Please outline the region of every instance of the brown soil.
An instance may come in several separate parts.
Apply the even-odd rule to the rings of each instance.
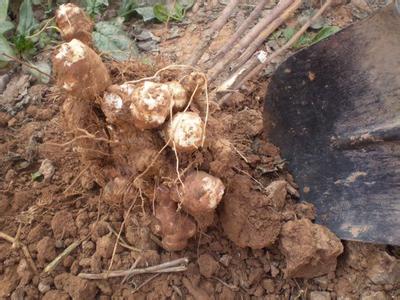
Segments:
[[[131,193],[121,192],[119,187],[145,170],[150,165],[151,159],[166,143],[157,131],[141,131],[121,123],[118,130],[106,131],[105,117],[97,104],[87,106],[74,102],[51,87],[36,84],[28,77],[17,72],[0,99],[1,108],[0,121],[0,227],[2,232],[14,237],[21,225],[19,240],[26,245],[39,271],[36,275],[31,269],[24,254],[0,238],[0,298],[25,299],[300,299],[387,299],[400,297],[400,262],[396,248],[349,242],[344,243],[344,253],[339,256],[336,269],[336,257],[342,250],[340,241],[324,228],[310,223],[316,211],[308,203],[297,203],[295,188],[292,178],[286,171],[278,150],[263,137],[262,106],[267,81],[262,79],[248,84],[223,110],[211,109],[205,146],[201,151],[180,156],[180,171],[188,167],[205,171],[222,179],[227,189],[211,225],[205,231],[197,231],[185,250],[174,252],[165,251],[154,234],[153,197],[156,188],[162,184],[172,186],[177,178],[174,152],[167,148]],[[153,275],[138,275],[121,284],[122,278],[89,281],[76,276],[81,272],[98,273],[109,268],[112,260],[111,270],[129,269],[140,256],[138,267],[145,267],[183,257],[189,257],[188,271],[162,274],[147,282]],[[123,67],[113,64],[108,65],[114,84],[154,74],[157,67],[175,59],[172,55],[146,69],[136,62]],[[125,144],[101,143],[89,139],[84,143],[67,143],[76,136],[76,128],[65,128],[73,122],[97,137],[130,141]],[[42,272],[49,262],[77,240],[83,241],[49,274]],[[194,35],[188,32],[178,40],[162,42],[166,53],[173,53],[175,45],[191,45]],[[46,171],[54,167],[45,180],[32,180],[31,174],[36,172],[46,159]],[[118,243],[110,228],[118,232],[130,249]],[[29,99],[26,104],[14,108],[27,94]],[[164,26],[153,25],[154,32],[163,32]],[[228,37],[234,24],[229,24],[224,35]],[[190,55],[190,46],[179,50]],[[135,195],[140,186],[141,198]],[[196,108],[202,112],[201,102]],[[70,114],[71,110],[80,114]]]

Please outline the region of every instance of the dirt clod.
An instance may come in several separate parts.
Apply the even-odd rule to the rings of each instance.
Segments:
[[[259,249],[266,247],[270,247],[276,240],[280,231],[282,219],[280,211],[282,203],[281,204],[283,194],[279,193],[276,203],[274,198],[265,195],[252,189],[253,183],[249,177],[242,175],[236,175],[231,181],[226,193],[224,197],[223,206],[220,217],[223,228],[227,236],[240,247],[249,247]]]
[[[311,278],[323,275],[335,270],[337,262],[337,258],[343,251],[343,246],[338,238],[328,229],[320,225],[314,224],[309,219],[300,219],[302,220],[291,221],[287,222],[282,228],[280,242],[280,248],[286,259],[285,277]]]
[[[54,278],[54,283],[59,290],[60,288],[67,292],[72,299],[86,299],[88,300],[95,299],[98,289],[95,283],[78,277],[67,273],[63,273],[58,275]]]
[[[211,255],[207,254],[203,254],[201,255],[200,255],[197,262],[200,270],[200,274],[207,278],[211,278],[218,270],[219,269],[219,265],[218,263]]]
[[[54,237],[57,239],[62,239],[68,237],[75,237],[76,235],[77,229],[72,215],[71,212],[64,210],[57,212],[52,219],[51,223],[51,227],[53,231]]]
[[[45,300],[69,300],[71,299],[67,293],[63,291],[55,290],[51,290],[47,292],[46,293],[42,299]]]
[[[57,255],[55,249],[55,240],[49,237],[44,237],[38,242],[37,247],[37,257],[40,262],[43,263],[52,261],[56,256]]]
[[[100,257],[107,258],[111,258],[114,248],[116,242],[116,238],[113,236],[107,235],[97,239],[96,246],[96,254]],[[121,247],[117,245],[117,253],[121,251]]]
[[[309,299],[312,300],[331,300],[331,296],[329,292],[317,291],[312,291],[310,294]]]

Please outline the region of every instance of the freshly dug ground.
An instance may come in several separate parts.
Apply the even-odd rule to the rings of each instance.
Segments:
[[[225,193],[208,229],[198,229],[185,250],[173,252],[164,250],[154,232],[154,202],[160,185],[172,186],[178,182],[175,152],[168,146],[151,166],[152,159],[165,144],[165,140],[156,129],[143,131],[132,128],[117,137],[129,143],[121,144],[106,143],[93,139],[76,140],[77,130],[72,124],[102,139],[116,140],[115,133],[110,133],[104,112],[96,105],[88,107],[71,103],[67,96],[57,88],[39,84],[17,68],[0,98],[1,109],[0,116],[0,230],[27,246],[38,272],[33,271],[25,254],[11,243],[0,238],[0,298],[23,299],[298,299],[395,299],[400,297],[400,262],[396,248],[351,242],[342,243],[328,229],[312,223],[315,212],[311,204],[298,202],[295,184],[276,148],[263,136],[262,103],[268,82],[262,80],[250,83],[224,107],[220,108],[211,100],[205,145],[199,151],[179,155],[179,170],[183,175],[188,170],[202,170],[221,179],[225,186]],[[139,257],[138,269],[183,257],[190,258],[186,272],[135,276],[122,283],[123,277],[104,280],[86,280],[77,276],[80,272],[97,273],[107,269],[128,270]],[[113,85],[153,75],[159,69],[175,61],[173,57],[159,56],[150,65],[134,62],[120,64],[107,62]],[[150,170],[132,187],[131,194],[116,195],[114,178],[123,174],[130,181],[150,166]],[[75,241],[80,244],[49,273],[43,269]],[[188,44],[193,36],[189,33],[172,42],[167,40],[160,45],[169,53],[177,45]],[[120,233],[126,247],[118,243],[113,231]],[[204,114],[202,103],[194,104],[193,109]],[[231,23],[221,35],[229,35]],[[166,72],[165,81],[176,75]],[[165,26],[159,26],[153,32],[162,32]],[[35,174],[39,169],[41,176],[37,179]]]

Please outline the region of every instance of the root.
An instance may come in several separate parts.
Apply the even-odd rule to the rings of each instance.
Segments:
[[[64,190],[63,194],[65,195],[67,192],[68,191],[74,186],[79,179],[84,173],[85,172],[92,166],[90,165],[87,166],[79,173],[68,187]]]
[[[142,249],[136,248],[130,245],[113,229],[109,223],[107,223],[107,226],[110,232],[116,236],[117,240],[121,246],[132,251],[138,252],[142,252]]]
[[[109,271],[97,274],[86,273],[82,273],[78,274],[78,277],[91,280],[95,280],[112,278],[116,277],[131,276],[139,274],[158,273],[182,272],[187,270],[187,265],[190,259],[186,258],[181,258],[175,260],[157,265],[151,267],[136,269]]]
[[[21,249],[25,257],[26,258],[31,269],[35,274],[38,274],[38,271],[36,266],[34,262],[26,245],[25,245],[18,240],[20,239],[14,238],[5,233],[0,231],[0,238],[5,240],[13,244],[14,249]]]
[[[86,238],[85,238],[74,242],[70,245],[60,254],[51,262],[45,267],[44,272],[45,273],[51,273],[63,259],[67,256],[83,242]]]
[[[130,213],[136,202],[138,195],[136,195],[136,196],[125,215],[123,222],[121,224],[120,229],[117,236],[115,244],[113,250],[112,256],[110,262],[109,267],[106,273],[107,274],[109,273],[112,267],[118,244],[121,236],[122,231],[126,221],[129,216]]]

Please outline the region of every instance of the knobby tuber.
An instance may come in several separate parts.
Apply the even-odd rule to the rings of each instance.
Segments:
[[[183,209],[195,218],[198,223],[198,226],[203,230],[213,223],[214,215],[214,211],[222,199],[225,188],[223,183],[220,179],[202,171],[194,171],[185,178],[182,186],[177,187],[172,194],[173,200],[180,203]]]
[[[187,93],[185,89],[179,82],[173,81],[166,83],[166,84],[170,92],[175,110],[179,111],[184,109],[186,106],[188,102],[188,98]]]
[[[100,98],[100,105],[103,112],[107,119],[107,123],[111,124],[115,124],[123,122],[133,123],[132,117],[129,106],[131,102],[130,98],[132,95],[134,90],[132,86],[127,84],[120,85],[114,85],[110,86],[104,94],[103,98]]]
[[[156,219],[159,221],[154,227],[155,234],[162,236],[162,244],[165,249],[171,251],[177,251],[185,249],[190,238],[193,237],[196,232],[196,226],[190,217],[181,212],[177,212],[177,203],[171,200],[169,189],[163,186],[158,188],[155,212]]]
[[[145,81],[140,87],[138,87],[133,91],[132,100],[130,107],[133,118],[133,121],[136,127],[140,129],[147,129],[158,128],[164,123],[170,112],[171,106],[173,104],[170,91],[167,85],[149,81]]]
[[[170,142],[170,146],[175,149],[179,152],[191,152],[197,150],[201,146],[203,139],[203,131],[204,125],[202,120],[198,114],[194,112],[182,112],[176,114],[172,119],[167,129],[167,135]]]
[[[84,44],[91,45],[92,41],[93,22],[91,20],[86,14],[83,9],[71,3],[62,4],[55,13],[55,17],[56,23],[61,32],[61,36],[63,40],[68,42],[74,39],[77,39],[84,43]]]
[[[57,85],[64,90],[70,95],[76,98],[90,100],[101,94],[111,83],[110,77],[107,69],[99,56],[89,47],[77,39],[73,39],[72,41],[62,44],[53,58],[53,66],[56,77]]]

